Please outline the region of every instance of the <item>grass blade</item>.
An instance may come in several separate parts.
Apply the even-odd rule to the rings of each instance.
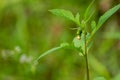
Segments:
[[[95,0],[93,0],[89,5],[85,12],[84,16],[85,20],[86,20],[89,14],[89,12]]]

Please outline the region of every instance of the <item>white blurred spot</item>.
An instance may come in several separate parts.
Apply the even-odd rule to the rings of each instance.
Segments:
[[[1,53],[2,58],[5,59],[6,59],[7,56],[5,50],[2,50]]]
[[[3,49],[1,52],[1,55],[3,59],[6,59],[11,56],[14,55],[14,51],[10,50]]]
[[[32,59],[32,57],[30,56],[25,55],[27,54],[22,54],[20,58],[20,63],[31,63]]]
[[[16,52],[21,53],[21,48],[18,46],[16,46],[15,49]]]

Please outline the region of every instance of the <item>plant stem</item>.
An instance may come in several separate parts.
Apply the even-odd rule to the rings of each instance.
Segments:
[[[89,69],[88,62],[88,58],[86,54],[85,56],[86,68],[87,80],[89,80]]]
[[[83,53],[85,53],[84,57],[85,57],[86,69],[87,80],[89,80],[89,71],[88,58],[87,47],[86,36],[86,32],[84,32],[84,42],[85,48],[84,46],[85,52]]]

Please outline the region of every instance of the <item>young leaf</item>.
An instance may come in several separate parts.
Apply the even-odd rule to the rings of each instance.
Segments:
[[[84,46],[84,41],[83,34],[82,36],[78,36],[73,39],[73,43],[76,48],[79,48]],[[79,37],[80,37],[80,38],[79,39]]]
[[[48,11],[50,11],[50,12],[58,16],[65,17],[65,18],[70,20],[75,21],[75,20],[73,15],[70,11],[62,9],[53,9]]]
[[[97,29],[98,29],[104,24],[107,19],[113,15],[116,11],[120,9],[120,4],[118,4],[118,5],[114,7],[106,12],[100,17],[97,25]]]
[[[79,26],[80,26],[80,14],[78,12],[75,17],[76,24]]]
[[[73,39],[73,43],[75,47],[75,48],[79,49],[80,52],[84,54],[84,34],[82,33],[80,37],[79,35]]]
[[[91,23],[92,30],[96,28],[96,23],[97,22],[93,21]]]
[[[79,52],[80,57],[81,56],[83,56],[85,55],[81,52]]]

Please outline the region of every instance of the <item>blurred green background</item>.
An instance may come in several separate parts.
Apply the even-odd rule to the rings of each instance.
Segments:
[[[71,11],[75,14],[78,12],[80,12],[81,19],[84,12],[85,10],[91,1],[92,0],[36,0],[0,0],[0,80],[84,80],[86,72],[84,58],[78,55],[79,54],[75,50],[65,49],[60,50],[46,56],[40,60],[38,65],[34,66],[33,62],[38,56],[47,50],[52,48],[53,47],[58,46],[63,42],[67,42],[71,43],[73,39],[76,35],[76,30],[72,30],[69,28],[73,28],[77,26],[72,22],[62,18],[52,15],[48,10],[54,9],[55,8],[66,9]],[[120,10],[112,16],[103,26],[97,33],[94,38],[93,40],[94,42],[89,52],[89,62],[90,74],[91,80],[93,80],[94,77],[101,76],[105,77],[108,80],[120,80]],[[120,3],[120,0],[96,0],[96,1],[93,6],[93,11],[95,10],[96,12],[92,18],[92,19],[96,20],[106,11],[115,5]]]

